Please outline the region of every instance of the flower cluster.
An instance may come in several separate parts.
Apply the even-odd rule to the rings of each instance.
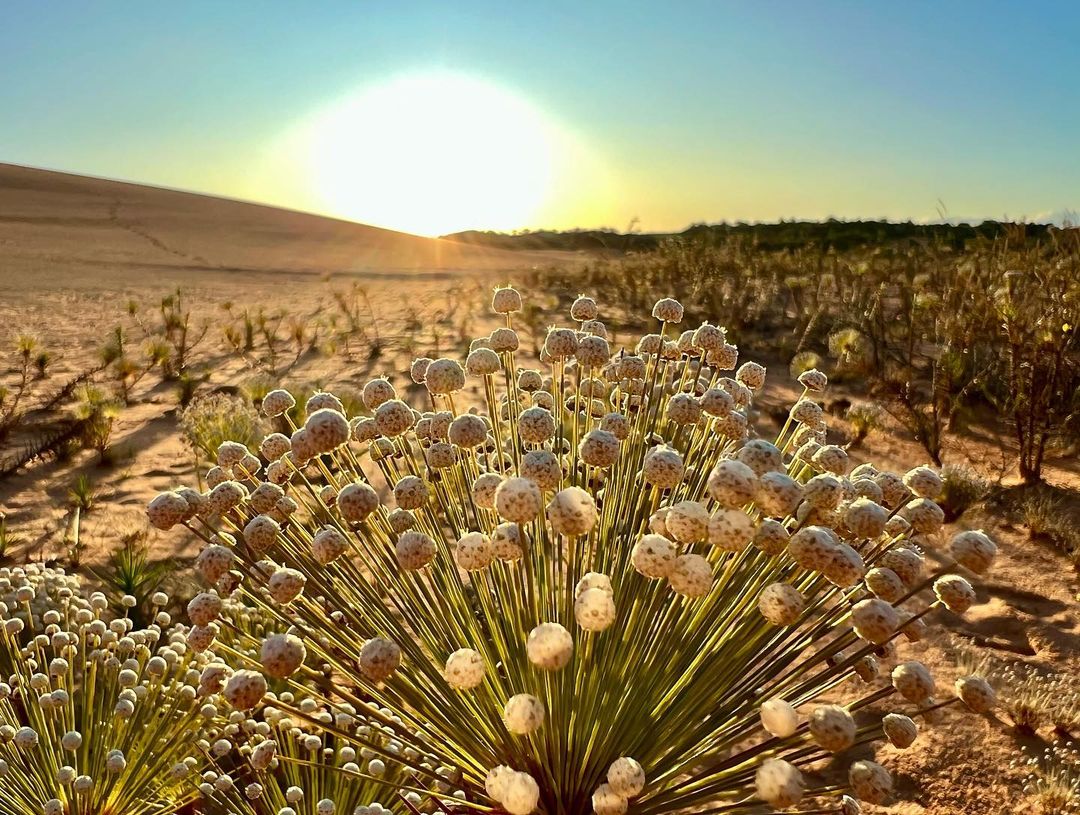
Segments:
[[[159,610],[156,623],[137,630],[128,617],[111,614],[105,595],[95,592],[84,598],[79,580],[59,570],[33,566],[0,570],[0,663],[6,671],[0,689],[0,810],[13,815],[93,815],[130,812],[170,814],[197,796],[189,776],[203,761],[203,747],[218,715],[215,698],[199,698],[198,681],[202,657],[187,646],[182,629],[167,630],[169,615]],[[169,602],[160,592],[152,600],[159,609]]]
[[[976,597],[963,572],[982,574],[997,550],[985,533],[970,530],[943,541],[939,473],[922,466],[901,474],[851,462],[845,449],[830,443],[820,400],[828,379],[815,369],[799,375],[804,392],[771,442],[752,433],[750,408],[767,381],[764,366],[742,361],[723,328],[706,323],[680,332],[683,306],[669,298],[655,303],[656,329],[627,350],[612,349],[595,301],[582,296],[571,307],[572,326],[549,328],[537,369],[521,367],[513,315],[523,307],[518,291],[499,288],[492,302],[505,324],[473,343],[465,360],[417,358],[408,373],[430,400],[422,413],[400,398],[389,380],[375,378],[362,389],[368,415],[349,417],[335,395],[319,392],[306,401],[303,426],[292,425],[294,398],[283,389],[267,394],[262,410],[279,428],[256,449],[222,443],[205,494],[184,488],[158,495],[149,506],[150,522],[163,530],[182,523],[207,542],[196,566],[210,587],[187,607],[200,648],[212,647],[225,598],[233,597],[280,620],[282,627],[252,648],[220,648],[235,659],[224,694],[240,713],[263,705],[269,681],[285,681],[303,704],[269,696],[273,714],[312,727],[311,743],[332,737],[335,762],[345,742],[362,774],[372,776],[354,756],[387,752],[380,730],[331,723],[366,708],[397,722],[398,789],[417,794],[417,810],[495,807],[515,815],[539,811],[614,815],[698,810],[737,812],[793,807],[813,798],[855,813],[859,800],[881,804],[892,793],[890,771],[870,759],[851,763],[844,790],[818,772],[834,755],[881,739],[906,748],[917,738],[919,718],[956,701],[981,714],[995,704],[985,680],[964,676],[944,699],[925,665],[899,657],[898,643],[923,638],[931,609],[963,613]],[[853,714],[871,704],[889,704],[885,720],[863,723]],[[938,546],[947,568],[930,568],[923,551]]]

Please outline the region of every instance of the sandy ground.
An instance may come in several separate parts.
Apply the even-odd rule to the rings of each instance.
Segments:
[[[401,392],[407,392],[407,366],[414,354],[461,352],[469,338],[492,327],[486,304],[492,286],[517,279],[531,265],[571,261],[565,256],[490,251],[239,203],[0,165],[0,344],[20,333],[32,333],[56,355],[47,378],[35,384],[31,406],[92,365],[108,332],[121,325],[136,344],[146,333],[160,298],[181,287],[197,333],[209,327],[193,353],[191,370],[205,379],[199,389],[232,388],[268,375],[256,360],[236,353],[225,341],[221,326],[245,308],[288,311],[287,317],[323,337],[299,354],[291,347],[281,355],[276,378],[288,385],[357,388],[374,375],[388,375]],[[81,523],[84,565],[100,566],[126,531],[145,530],[143,507],[155,492],[195,480],[193,455],[178,432],[177,386],[152,373],[140,382],[114,425],[114,463],[101,467],[93,453],[81,452],[67,461],[41,461],[0,482],[0,509],[23,541],[11,554],[16,560],[65,558],[67,553],[68,491],[80,474],[90,476],[98,493],[97,504]],[[929,641],[902,646],[901,656],[924,660],[934,671],[945,696],[955,677],[952,648],[960,640],[1000,657],[1076,674],[1080,669],[1080,583],[1067,559],[996,516],[976,509],[959,520],[958,528],[985,527],[1001,544],[1000,560],[989,577],[978,582],[979,602],[964,619],[941,612]],[[898,800],[892,812],[985,815],[1037,810],[1021,793],[1022,772],[1010,765],[1022,745],[1039,746],[1050,734],[1022,738],[1006,719],[982,719],[951,710],[905,753],[885,746],[878,752],[897,777]],[[363,336],[346,341],[327,326],[342,315],[332,293],[347,292],[354,282],[364,287],[368,337],[374,320],[384,351],[373,358]],[[855,455],[901,471],[924,459],[919,447],[894,429],[873,435]],[[950,455],[987,471],[998,457],[993,438],[972,437]],[[148,534],[154,557],[192,558],[198,546],[173,534]],[[782,370],[774,370],[763,410],[794,398]],[[1052,478],[1075,485],[1076,473],[1052,468]],[[26,439],[16,434],[0,448],[0,457]],[[0,382],[11,384],[13,372],[0,369]],[[545,311],[537,325],[559,319]],[[140,305],[133,317],[127,310],[129,301]]]

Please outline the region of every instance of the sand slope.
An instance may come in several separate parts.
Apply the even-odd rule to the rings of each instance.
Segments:
[[[214,197],[5,164],[0,164],[0,281],[11,283],[11,275],[24,272],[56,274],[75,272],[80,279],[95,267],[113,274],[154,272],[164,278],[222,272],[351,273],[378,275],[428,271],[513,269],[557,260],[559,256],[537,252],[511,252],[416,236],[324,217]]]

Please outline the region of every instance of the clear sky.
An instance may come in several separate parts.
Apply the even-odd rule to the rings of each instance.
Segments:
[[[593,227],[676,229],[701,221],[842,217],[909,219],[1008,217],[1042,219],[1080,208],[1080,2],[883,2],[653,2],[586,0],[575,2],[193,2],[0,2],[0,160],[203,191],[321,212],[431,235],[460,228]]]

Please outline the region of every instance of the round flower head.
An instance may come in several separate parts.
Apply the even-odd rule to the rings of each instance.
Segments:
[[[983,677],[973,676],[966,676],[956,680],[955,687],[957,694],[963,703],[973,712],[981,714],[990,712],[996,706],[996,695],[990,684]]]
[[[718,463],[710,473],[706,488],[710,496],[723,507],[730,509],[737,509],[753,501],[756,495],[758,483],[757,475],[747,464],[737,460],[726,460]]]
[[[244,541],[258,553],[264,553],[275,544],[280,533],[280,525],[267,515],[258,515],[251,519],[245,526],[243,530]]]
[[[570,329],[554,327],[549,329],[543,348],[552,360],[564,360],[573,356],[577,350],[579,341],[576,332]]]
[[[906,592],[904,583],[894,571],[886,567],[876,567],[869,570],[865,576],[866,587],[877,597],[889,603],[894,603],[900,600]]]
[[[428,367],[432,361],[429,357],[420,357],[413,360],[410,366],[410,377],[415,384],[422,384],[425,382],[426,372]]]
[[[544,623],[534,628],[529,634],[526,643],[527,656],[531,662],[544,670],[553,671],[560,670],[568,664],[573,654],[573,641],[569,632],[561,625],[557,623]]]
[[[879,645],[888,641],[895,632],[899,624],[899,617],[893,606],[882,600],[874,598],[860,601],[852,609],[851,613],[852,623],[857,635],[871,643]]]
[[[735,406],[735,402],[732,396],[726,391],[720,388],[708,388],[700,398],[699,403],[703,411],[710,416],[721,417],[726,417],[731,413]]]
[[[343,414],[345,410],[341,401],[334,394],[320,391],[315,393],[309,398],[305,404],[305,414],[310,415],[322,409],[331,409]]]
[[[917,532],[924,535],[932,534],[938,531],[944,523],[944,512],[936,503],[926,498],[916,498],[905,504],[899,513],[911,526]]]
[[[798,768],[785,760],[772,758],[764,760],[759,766],[755,775],[755,791],[758,797],[775,808],[784,809],[794,806],[802,800],[804,789],[804,781]]]
[[[611,356],[609,343],[605,338],[597,336],[585,336],[580,339],[576,351],[576,356],[580,365],[586,368],[597,369],[604,365]]]
[[[918,497],[929,499],[936,499],[943,487],[943,482],[939,474],[924,465],[908,471],[903,477],[904,484]]]
[[[282,605],[287,605],[300,595],[306,584],[306,578],[300,571],[290,568],[282,568],[275,571],[270,577],[267,583],[267,589],[271,597],[278,603]]]
[[[539,515],[543,505],[543,500],[540,487],[535,481],[523,476],[501,480],[494,492],[493,503],[500,517],[515,523],[527,523]]]
[[[882,720],[883,732],[892,744],[899,749],[905,749],[911,746],[917,737],[918,733],[917,725],[910,717],[900,714],[891,713],[886,715]]]
[[[813,400],[804,398],[799,400],[791,409],[790,415],[793,420],[797,422],[815,427],[819,426],[823,420],[823,409]]]
[[[496,558],[503,561],[515,561],[523,557],[528,544],[528,540],[521,528],[517,523],[508,522],[497,525],[491,539],[492,547]]]
[[[644,789],[646,782],[646,776],[641,764],[631,757],[620,757],[611,764],[607,772],[607,784],[614,793],[628,799],[637,797]]]
[[[392,676],[399,666],[401,661],[401,650],[397,644],[385,638],[377,637],[366,641],[360,651],[358,662],[358,666],[362,674],[372,682],[380,683]]]
[[[668,577],[674,565],[677,555],[677,550],[670,540],[660,534],[648,534],[639,539],[633,548],[631,557],[634,568],[641,574],[648,578],[657,579]]]
[[[530,774],[526,772],[511,771],[510,775],[506,778],[499,801],[510,815],[529,815],[536,810],[539,800],[539,786]]]
[[[579,457],[587,464],[594,467],[607,468],[612,466],[618,461],[620,448],[618,438],[611,432],[601,429],[595,429],[588,432],[583,438],[579,446]]]
[[[482,473],[473,482],[470,490],[474,504],[478,507],[485,509],[494,509],[494,500],[496,490],[503,480],[502,476],[497,473]]]
[[[195,567],[204,580],[211,584],[215,583],[232,568],[235,561],[235,557],[230,549],[220,544],[214,543],[205,547],[196,559]]]
[[[892,682],[897,691],[906,699],[915,704],[923,704],[933,696],[935,684],[932,676],[929,671],[922,663],[915,661],[909,661],[897,665],[892,672]]]
[[[611,593],[598,588],[589,588],[577,595],[574,605],[575,618],[579,626],[586,631],[597,632],[605,630],[614,622],[616,615],[616,607]]]
[[[575,300],[571,306],[570,313],[571,318],[579,322],[594,320],[597,318],[599,312],[595,300],[584,295],[579,295]]]
[[[265,678],[259,672],[248,670],[241,670],[234,673],[226,683],[223,693],[226,700],[235,710],[242,711],[250,710],[260,703],[267,691],[267,684]]]
[[[812,463],[821,470],[841,476],[846,474],[849,463],[847,452],[842,448],[835,445],[824,445],[812,457]]]
[[[429,363],[425,372],[425,382],[430,392],[437,395],[446,395],[463,389],[465,385],[465,371],[456,360],[445,358],[440,358]]]
[[[458,416],[451,422],[448,433],[449,441],[457,447],[468,449],[479,447],[487,442],[488,430],[485,421],[479,416],[471,414],[463,414]]]
[[[693,395],[686,393],[680,393],[671,397],[667,406],[667,418],[679,425],[693,425],[699,421],[703,412],[702,406]]]
[[[772,698],[762,704],[760,710],[760,718],[762,725],[767,732],[778,738],[788,738],[797,731],[799,724],[799,717],[794,707],[785,700],[778,698]]]
[[[460,538],[457,543],[455,553],[457,564],[466,571],[478,571],[488,567],[494,559],[495,555],[494,548],[490,540],[481,533],[477,532],[471,532]]]
[[[958,614],[963,614],[974,604],[976,597],[974,589],[968,581],[960,575],[950,574],[939,577],[934,584],[934,592],[939,601],[951,611]]]
[[[839,546],[831,530],[825,527],[814,525],[801,528],[791,536],[788,542],[787,551],[799,566],[809,571],[823,572],[832,560],[836,557]]]
[[[738,370],[735,377],[736,380],[752,391],[758,391],[764,384],[766,376],[766,368],[755,362],[745,362]]]
[[[805,608],[805,599],[801,593],[792,586],[782,583],[774,583],[765,587],[761,592],[758,599],[758,608],[763,617],[774,625],[782,626],[794,624],[799,618]]]
[[[607,783],[603,783],[596,788],[591,797],[592,810],[595,815],[622,815],[627,811],[628,803],[626,797],[619,794]]]
[[[373,415],[374,426],[378,433],[391,438],[400,436],[414,426],[414,416],[411,408],[404,402],[396,398],[392,398],[379,404]]]
[[[976,574],[984,574],[990,567],[997,553],[997,547],[991,539],[981,530],[970,530],[955,534],[950,543],[950,554],[958,563]]]
[[[677,593],[689,598],[696,598],[704,596],[711,590],[713,583],[713,575],[712,568],[708,561],[700,555],[694,554],[683,554],[676,558],[667,577],[672,589]]]
[[[555,420],[550,411],[541,407],[535,406],[523,410],[518,416],[518,432],[523,441],[535,444],[541,444],[554,437],[556,430]]]
[[[495,288],[492,300],[492,310],[497,313],[504,314],[521,311],[522,307],[522,301],[520,293],[515,289],[511,287]]]
[[[763,473],[758,480],[758,488],[756,494],[756,502],[763,515],[781,518],[794,514],[805,491],[810,485],[805,488],[785,473],[773,471]]]
[[[183,497],[173,492],[163,492],[156,496],[147,507],[147,516],[151,525],[158,529],[169,530],[174,526],[185,521],[187,517],[188,504]]]
[[[657,301],[654,305],[652,312],[653,317],[665,323],[677,324],[682,321],[684,312],[682,304],[678,301],[672,298],[664,298]]]
[[[747,465],[759,477],[770,471],[783,471],[782,455],[779,449],[771,443],[761,439],[753,439],[745,443],[740,449],[736,455],[737,460]]]
[[[364,386],[362,390],[361,397],[364,404],[369,410],[374,410],[384,403],[395,398],[396,392],[392,384],[387,380],[383,378],[377,378],[368,381]]]
[[[710,530],[709,512],[700,503],[693,501],[681,501],[670,507],[665,519],[666,528],[671,536],[680,543],[695,543],[704,541]]]
[[[863,579],[865,572],[865,565],[861,557],[856,550],[844,543],[838,543],[830,551],[829,556],[821,570],[825,577],[836,586],[843,588],[850,588]]]
[[[754,536],[755,530],[753,521],[744,511],[736,509],[719,509],[712,514],[709,520],[707,530],[708,543],[723,551],[734,552],[741,551]],[[670,517],[667,524],[670,526]]]
[[[849,783],[852,789],[860,800],[873,804],[883,804],[888,798],[892,791],[893,784],[891,776],[883,766],[871,761],[861,760],[853,763],[849,770]]]
[[[877,560],[877,564],[890,569],[895,572],[909,589],[913,587],[921,580],[923,569],[923,559],[918,553],[910,549],[902,548],[894,548],[883,553]]]
[[[300,638],[288,633],[272,634],[263,642],[260,653],[260,662],[266,674],[274,678],[283,679],[292,675],[303,663],[306,658],[306,649]]]
[[[480,685],[484,680],[486,668],[481,654],[472,649],[464,648],[452,653],[447,659],[444,674],[448,684],[459,690],[470,690]]]
[[[343,487],[338,494],[336,504],[342,519],[350,523],[361,522],[377,509],[379,505],[378,493],[368,484],[361,482],[354,482]]]
[[[487,348],[478,348],[471,351],[467,357],[465,367],[467,373],[473,376],[489,376],[501,370],[501,363],[498,355],[494,350]]]
[[[818,745],[829,752],[839,752],[846,749],[854,744],[856,733],[856,724],[850,713],[843,707],[836,705],[823,705],[814,709],[809,718],[809,727],[811,736]]]
[[[394,486],[394,498],[399,508],[409,510],[422,508],[428,498],[428,488],[422,479],[416,476],[408,475],[401,478]]]
[[[210,512],[216,515],[223,515],[239,505],[246,495],[246,490],[243,485],[235,481],[228,480],[220,483],[211,490],[207,499],[207,507]]]
[[[536,697],[529,694],[522,693],[512,696],[506,703],[503,710],[503,719],[506,727],[511,733],[519,735],[527,735],[536,731],[543,725],[545,717],[545,709],[541,701]]]
[[[726,339],[726,332],[722,327],[711,325],[708,323],[704,323],[696,329],[693,336],[693,345],[707,351],[714,351],[723,347]]]
[[[539,371],[530,369],[524,369],[519,372],[517,384],[519,390],[530,393],[540,390],[543,386],[543,380]]]
[[[775,556],[785,552],[790,536],[785,526],[778,520],[767,518],[761,518],[758,523],[752,539],[752,544],[768,555]]]
[[[575,537],[588,534],[598,520],[598,513],[592,497],[589,493],[578,487],[568,487],[555,494],[547,506],[546,515],[553,532],[570,537]]]
[[[882,499],[886,507],[893,509],[901,505],[910,498],[911,492],[900,476],[887,472],[877,472],[872,479],[882,491]]]
[[[551,452],[544,450],[536,450],[528,452],[522,457],[519,470],[521,477],[533,482],[543,491],[555,490],[561,483],[562,471],[559,461]]]
[[[332,562],[342,555],[348,548],[348,541],[336,528],[328,526],[320,530],[313,538],[311,544],[312,554],[320,564],[326,565]]]
[[[680,483],[683,477],[685,470],[682,457],[675,449],[665,446],[659,446],[651,449],[645,456],[642,471],[642,476],[645,482],[663,490],[672,489]]]
[[[344,414],[336,410],[325,408],[314,412],[310,415],[305,423],[305,429],[307,433],[307,440],[314,450],[320,453],[329,453],[347,442],[351,436],[351,428]]]
[[[884,531],[888,518],[888,510],[868,498],[860,497],[848,504],[843,513],[844,524],[854,537],[864,539],[875,539]]]
[[[262,401],[262,410],[265,416],[269,418],[273,418],[284,414],[291,410],[296,404],[295,399],[288,391],[280,389],[275,389],[266,394]]]
[[[435,541],[424,533],[410,530],[403,533],[399,536],[395,546],[395,555],[398,563],[403,570],[410,571],[418,570],[429,564],[435,557],[437,549]]]
[[[519,337],[516,331],[507,327],[503,327],[493,330],[489,337],[490,348],[497,353],[502,353],[511,352],[517,350],[520,344]]]
[[[188,604],[187,613],[193,624],[197,626],[206,626],[218,618],[222,609],[222,599],[214,592],[202,592],[194,597]]]
[[[828,383],[828,378],[824,373],[816,369],[811,369],[804,372],[798,376],[798,382],[804,386],[807,390],[819,392],[824,391]]]

